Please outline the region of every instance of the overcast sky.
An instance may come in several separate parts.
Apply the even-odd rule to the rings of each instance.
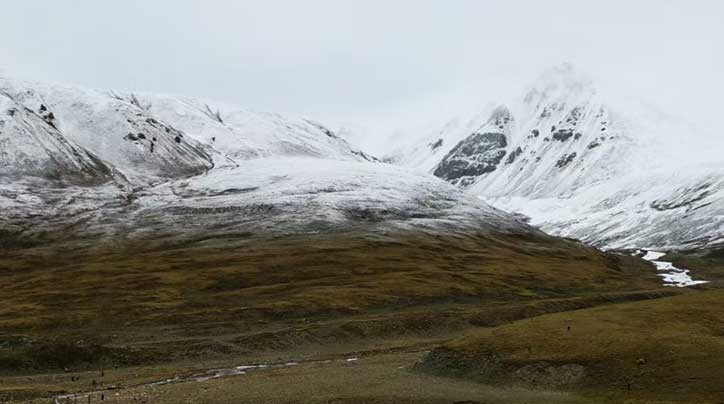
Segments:
[[[567,60],[599,80],[603,86],[619,87],[655,100],[663,107],[716,131],[724,90],[724,2],[716,0],[625,0],[587,1],[573,0],[483,1],[367,0],[363,1],[315,0],[260,1],[226,0],[37,0],[2,2],[3,21],[0,25],[0,69],[9,75],[38,80],[78,84],[93,87],[160,92],[216,99],[260,110],[301,113],[335,125],[346,122],[373,128],[414,126],[415,122],[445,116],[472,104],[488,102],[533,80],[543,69]]]

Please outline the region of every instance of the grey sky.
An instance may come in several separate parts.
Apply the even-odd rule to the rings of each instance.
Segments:
[[[325,1],[137,0],[36,0],[7,2],[2,5],[3,22],[0,26],[0,69],[11,75],[32,79],[81,84],[85,86],[182,94],[221,100],[261,110],[302,113],[330,123],[351,122],[379,129],[453,113],[463,106],[486,102],[530,81],[546,67],[568,60],[600,80],[601,84],[640,93],[702,125],[716,130],[724,85],[724,3],[714,0],[536,1],[442,1],[408,0]]]

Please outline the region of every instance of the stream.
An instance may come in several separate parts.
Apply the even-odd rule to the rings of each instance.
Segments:
[[[99,397],[96,401],[103,400],[103,396],[112,394],[114,392],[134,388],[154,387],[177,383],[198,382],[203,382],[220,378],[243,375],[253,371],[258,371],[292,367],[300,364],[297,362],[285,362],[287,363],[269,364],[243,365],[227,368],[212,369],[189,376],[183,377],[177,376],[173,378],[134,385],[126,386],[110,386],[106,388],[97,390],[59,395],[54,397],[54,404],[71,404],[82,403],[84,399],[91,397]],[[350,363],[358,360],[357,356],[349,358],[332,360],[316,360],[304,362],[304,363],[319,362],[324,363],[337,361]]]
[[[662,277],[665,286],[680,287],[685,287],[709,283],[707,281],[695,280],[692,278],[688,269],[683,269],[675,267],[672,262],[659,261],[660,258],[666,255],[666,253],[654,251],[646,250],[646,254],[642,258],[654,264],[659,272],[658,276]]]

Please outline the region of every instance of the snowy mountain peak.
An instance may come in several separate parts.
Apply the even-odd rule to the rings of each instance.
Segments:
[[[508,107],[504,105],[500,105],[495,108],[491,114],[490,118],[488,120],[486,124],[500,127],[500,129],[504,129],[500,126],[508,126],[512,124],[514,119],[512,114]]]
[[[593,80],[588,76],[578,70],[570,63],[566,63],[550,68],[541,74],[535,82],[531,85],[519,104],[518,110],[523,120],[530,120],[539,117],[552,114],[554,111],[571,110],[576,107],[585,108],[587,104],[595,102],[597,92]]]
[[[591,95],[595,93],[595,88],[594,83],[591,77],[577,69],[570,63],[564,63],[560,65],[552,67],[543,72],[531,86],[529,91],[524,98],[527,103],[532,104],[543,101],[552,101],[564,97],[569,97],[579,95]]]
[[[702,174],[712,172],[701,167],[705,145],[692,140],[696,130],[679,120],[651,113],[651,109],[625,99],[602,99],[591,78],[568,63],[546,70],[511,108],[497,107],[489,117],[473,116],[474,125],[452,125],[409,148],[407,154],[396,161],[427,171],[480,197],[497,207],[531,217],[533,223],[549,231],[609,246],[677,246],[723,239],[724,219],[711,220],[712,217],[724,218],[721,210],[724,193],[722,161],[719,155],[715,182]],[[682,171],[685,163],[698,163],[699,168],[684,176],[671,176]],[[707,192],[691,200],[685,196],[705,184]],[[687,202],[663,204],[676,208],[662,211],[662,200]],[[614,229],[608,223],[615,215],[620,225]],[[673,227],[684,229],[675,235],[665,229]],[[656,192],[645,192],[656,183]]]

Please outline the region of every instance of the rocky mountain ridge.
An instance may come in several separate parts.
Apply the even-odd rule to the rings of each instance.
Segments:
[[[603,247],[614,248],[677,247],[707,245],[724,241],[724,161],[720,160],[706,165],[694,162],[686,166],[670,158],[688,150],[671,146],[670,136],[685,136],[696,129],[664,118],[647,109],[638,110],[612,104],[600,95],[593,82],[568,63],[546,71],[512,107],[501,105],[488,114],[474,117],[461,126],[459,119],[395,155],[389,160],[434,174],[501,209],[526,216],[535,225],[554,234],[578,238]],[[688,147],[695,152],[698,143],[692,142]]]
[[[367,231],[418,226],[434,231],[537,231],[431,175],[383,163],[355,148],[323,125],[305,118],[291,118],[190,98],[106,91],[0,79],[0,206],[5,214],[0,218],[0,241],[5,242],[40,242],[68,236],[104,240],[135,238],[151,240],[193,240],[243,232],[314,233],[359,226]]]

